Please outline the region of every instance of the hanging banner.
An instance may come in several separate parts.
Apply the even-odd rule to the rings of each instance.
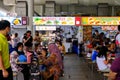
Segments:
[[[82,17],[82,23],[80,24],[85,25],[120,25],[120,17]]]
[[[38,26],[43,25],[75,25],[75,17],[33,17],[33,25],[40,25]]]

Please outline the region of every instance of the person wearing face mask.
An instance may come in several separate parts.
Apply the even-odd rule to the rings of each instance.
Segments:
[[[27,59],[24,52],[23,51],[23,44],[21,42],[17,44],[17,50],[16,50],[19,56],[18,59],[19,62],[27,62]]]
[[[6,35],[7,37],[7,35],[10,31],[10,22],[6,20],[1,20],[0,23],[0,80],[13,80],[13,74],[10,63],[10,61],[9,48],[8,43]]]
[[[23,50],[23,43],[20,42],[17,44],[16,51],[17,52],[19,56],[18,57],[18,62],[27,62],[27,58]],[[27,64],[21,64],[18,66],[22,68],[21,72],[23,73],[24,79],[25,80],[29,80],[30,75],[29,70],[29,68]]]

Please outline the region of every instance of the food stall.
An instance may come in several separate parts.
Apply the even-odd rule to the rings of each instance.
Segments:
[[[84,36],[84,40],[89,40],[87,39],[86,39],[86,35],[87,33],[87,38],[89,38],[90,40],[89,36],[90,36],[95,32],[93,31],[97,30],[101,33],[102,32],[106,34],[106,37],[108,33],[110,35],[109,38],[111,38],[112,37],[113,39],[117,31],[117,25],[120,25],[120,17],[82,17],[82,23],[81,24],[86,28],[88,26],[87,32],[86,29],[83,29],[85,33],[83,34]]]
[[[33,17],[33,20],[34,30],[41,31],[39,32],[44,31],[45,32],[45,36],[41,36],[43,37],[43,39],[47,37],[47,39],[51,38],[50,33],[51,35],[54,31],[55,33],[54,37],[55,37],[59,34],[60,35],[61,33],[63,37],[64,35],[63,39],[63,42],[65,46],[66,50],[66,52],[68,52],[68,48],[70,48],[70,44],[71,46],[72,42],[66,40],[69,38],[72,38],[73,34],[74,34],[73,29],[73,27],[76,28],[76,26],[80,26],[80,18],[78,17]],[[57,33],[58,32],[60,33]]]

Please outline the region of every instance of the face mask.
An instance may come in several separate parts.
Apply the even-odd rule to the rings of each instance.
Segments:
[[[22,52],[22,50],[18,50],[18,52]]]

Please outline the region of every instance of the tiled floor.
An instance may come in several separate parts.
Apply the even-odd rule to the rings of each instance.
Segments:
[[[61,77],[60,80],[93,80],[91,76],[91,71],[88,67],[85,61],[84,61],[83,57],[79,57],[75,54],[67,54],[64,58],[64,77]],[[104,79],[100,79],[96,73],[92,75],[94,76],[92,77],[96,78],[97,75],[97,79],[93,79],[96,80],[102,80]]]
[[[64,61],[64,77],[61,77],[60,80],[100,80],[105,80],[103,78],[101,79],[101,78],[100,74],[96,74],[96,72],[94,72],[93,77],[91,77],[92,73],[90,69],[89,67],[88,69],[88,66],[85,61],[83,57],[79,57],[75,54],[67,54],[66,56],[65,54]],[[22,80],[20,77],[18,80]],[[94,76],[94,79],[93,78]]]
[[[90,75],[86,75],[86,71],[88,74],[88,70],[86,69],[88,69],[86,65],[85,65],[83,60],[81,58],[74,54],[69,54],[71,55],[66,55],[64,58],[64,77],[61,78],[61,80],[88,80],[88,76]]]

